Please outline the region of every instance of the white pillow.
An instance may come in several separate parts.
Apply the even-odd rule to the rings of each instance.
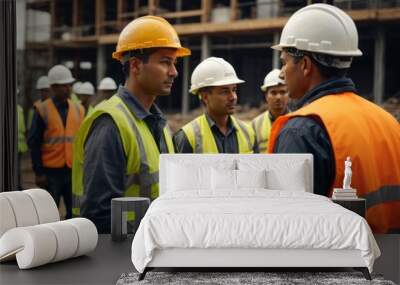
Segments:
[[[243,188],[266,188],[268,187],[267,182],[267,172],[264,168],[263,170],[236,170],[237,182],[237,187],[238,189]]]
[[[219,169],[212,167],[211,170],[211,176],[212,186],[211,186],[213,190],[236,190],[236,170],[228,169]]]
[[[305,161],[294,161],[282,158],[280,159],[253,159],[249,160],[241,159],[237,160],[239,170],[257,171],[264,168],[266,171],[267,189],[276,190],[304,191],[309,188],[309,182],[307,177],[308,169]]]
[[[167,179],[167,187],[168,191],[184,191],[198,189],[211,189],[210,166],[209,168],[193,166],[194,165],[178,164],[171,162],[168,165],[169,169],[168,170],[169,175]]]
[[[268,189],[279,190],[297,191],[301,191],[305,192],[307,188],[307,183],[306,179],[304,163],[295,163],[297,164],[292,164],[290,168],[280,170],[276,169],[271,169],[267,171],[267,181]]]

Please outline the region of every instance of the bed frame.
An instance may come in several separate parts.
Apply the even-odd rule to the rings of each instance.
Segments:
[[[143,280],[147,272],[157,268],[234,268],[240,271],[246,271],[246,269],[263,268],[328,268],[348,267],[361,272],[368,281],[372,279],[359,250],[331,250],[309,249],[239,249],[235,248],[229,249],[192,249],[172,248],[170,249],[156,250],[152,260],[145,269],[139,276],[139,280]]]
[[[228,268],[237,269],[237,271],[245,271],[250,269],[275,268],[339,268],[348,267],[362,272],[367,281],[372,279],[359,250],[339,250],[317,249],[254,249],[222,248],[216,249],[170,248],[168,249],[159,249],[155,250],[152,261],[148,264],[143,273],[139,274],[139,280],[143,280],[147,272],[157,268]],[[188,159],[192,163],[209,161],[212,166],[213,161],[221,159],[235,159],[235,158],[276,160],[277,158],[292,161],[305,161],[306,173],[308,184],[306,188],[306,192],[313,192],[313,158],[311,154],[253,154],[249,155],[237,154],[220,154],[216,155],[208,154],[180,154],[170,155],[162,154],[160,157],[160,196],[167,191],[164,186],[168,180],[167,165],[169,161],[181,162]]]

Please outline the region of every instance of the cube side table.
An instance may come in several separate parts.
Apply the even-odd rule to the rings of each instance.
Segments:
[[[354,212],[365,218],[366,214],[366,199],[362,198],[358,198],[354,199],[332,199],[333,202],[340,205],[345,208]]]
[[[127,215],[129,211],[135,212],[135,218],[132,229],[132,233],[134,234],[138,228],[141,220],[144,216],[150,204],[150,199],[142,197],[121,197],[119,198],[113,198],[111,202],[111,236],[113,241],[122,241],[127,238],[128,230],[128,226]]]

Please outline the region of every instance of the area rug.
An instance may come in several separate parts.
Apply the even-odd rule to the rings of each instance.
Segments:
[[[165,284],[176,285],[197,284],[230,285],[235,284],[239,285],[248,284],[282,284],[286,285],[309,284],[340,285],[349,284],[368,284],[391,285],[395,285],[393,281],[384,280],[382,276],[372,274],[373,281],[369,281],[365,279],[362,273],[358,272],[148,272],[144,280],[138,281],[139,273],[132,273],[122,274],[116,285],[129,285],[138,284],[142,285],[149,284],[154,284],[161,285]]]

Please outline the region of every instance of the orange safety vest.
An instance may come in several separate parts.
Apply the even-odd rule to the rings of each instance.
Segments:
[[[68,111],[66,123],[66,127],[65,128],[61,117],[51,98],[49,98],[37,106],[37,110],[44,121],[46,125],[41,149],[42,153],[42,162],[44,167],[53,168],[61,168],[67,165],[70,169],[72,166],[72,157],[73,153],[72,146],[74,137],[78,130],[84,118],[84,111],[82,105],[75,103],[68,99]]]
[[[346,92],[341,94],[328,95],[314,101],[295,112],[279,117],[274,123],[270,137],[269,152],[273,152],[277,138],[281,130],[288,121],[294,117],[301,116],[311,116],[322,122],[329,136],[332,146],[336,165],[334,182],[329,192],[331,197],[333,187],[341,188],[344,176],[344,162],[349,155],[352,160],[352,187],[356,189],[359,196],[367,199],[367,221],[375,233],[385,233],[400,230],[400,125],[395,118],[381,108],[353,93]]]

